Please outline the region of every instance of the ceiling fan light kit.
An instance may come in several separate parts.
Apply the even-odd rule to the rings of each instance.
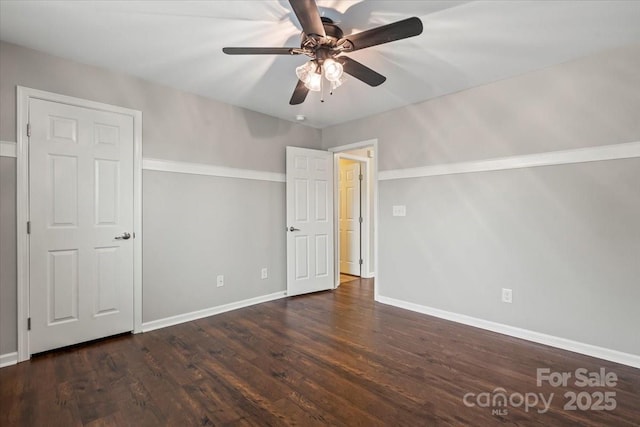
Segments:
[[[416,36],[422,33],[423,27],[419,18],[414,17],[350,35],[345,37],[342,30],[328,18],[320,16],[315,0],[290,0],[289,2],[302,27],[300,48],[248,47],[224,47],[223,52],[230,55],[272,54],[277,55],[306,55],[312,59],[295,69],[298,80],[290,101],[291,105],[301,104],[306,98],[309,91],[323,91],[323,80],[328,80],[331,93],[346,81],[344,74],[348,74],[373,87],[380,85],[386,80],[384,76],[343,54],[394,41]]]
[[[299,80],[303,82],[306,88],[312,91],[321,91],[322,76],[332,83],[331,88],[332,90],[341,85],[344,80],[343,78],[343,65],[331,58],[327,58],[321,66],[317,60],[311,60],[296,68],[296,74]]]

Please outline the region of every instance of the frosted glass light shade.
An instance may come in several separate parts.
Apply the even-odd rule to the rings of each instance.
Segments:
[[[311,91],[320,91],[321,89],[321,83],[322,75],[314,72],[315,73],[309,73],[309,78],[307,82],[305,82],[305,87]]]
[[[312,61],[309,61],[304,64],[296,68],[296,74],[299,79],[306,84],[308,83],[311,77],[311,74],[315,73],[316,64]]]
[[[346,77],[343,75],[339,79],[330,82],[331,84],[331,89],[332,91],[339,87],[340,86],[346,81]]]
[[[324,61],[323,65],[323,69],[325,77],[331,82],[339,80],[342,76],[343,72],[343,65],[333,59],[329,58]]]

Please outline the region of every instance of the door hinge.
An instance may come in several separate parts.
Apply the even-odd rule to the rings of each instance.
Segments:
[[[363,222],[363,217],[359,217],[359,223],[362,224]]]
[[[31,127],[29,123],[27,125],[27,136],[30,137],[31,137]]]
[[[363,174],[359,174],[359,180],[362,181],[363,179]]]
[[[31,225],[30,221],[27,221],[27,234],[30,234],[31,232]]]
[[[30,316],[27,320],[27,330],[29,330],[30,332],[31,328],[31,319]]]
[[[359,265],[362,265],[363,263],[363,259],[359,259]]]

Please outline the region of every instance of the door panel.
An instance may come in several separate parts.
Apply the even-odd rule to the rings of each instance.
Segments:
[[[96,281],[96,293],[94,315],[101,315],[113,313],[118,311],[117,278],[117,270],[119,262],[119,247],[107,247],[103,248],[95,248],[96,269],[95,273]]]
[[[333,196],[332,156],[328,152],[287,146],[287,295],[294,295],[333,288]]]
[[[316,252],[316,277],[324,277],[328,275],[329,267],[329,261],[328,257],[329,253],[328,242],[328,236],[323,234],[318,234],[315,239],[316,247],[315,254]]]
[[[119,217],[118,207],[120,183],[119,174],[119,161],[99,159],[95,161],[94,169],[95,171],[95,186],[94,190],[95,208],[95,225],[116,225]]]
[[[300,222],[304,222],[308,221],[308,210],[309,206],[308,193],[308,180],[296,179],[295,182],[295,221]]]
[[[48,252],[47,297],[49,301],[49,323],[53,324],[61,322],[78,321],[78,250],[54,250]]]
[[[49,218],[49,222],[52,227],[61,226],[77,226],[77,216],[78,212],[77,197],[77,157],[73,156],[48,155],[50,176],[49,181],[50,188],[48,196],[51,207]]]
[[[340,179],[339,188],[340,203],[339,214],[340,258],[340,272],[342,273],[360,276],[361,272],[360,267],[361,249],[360,235],[361,200],[360,183],[360,163],[356,161],[345,159],[339,159],[339,165],[340,169],[339,174]]]
[[[31,332],[29,336],[30,352],[34,353],[133,330],[133,240],[119,240],[115,237],[133,231],[133,120],[130,116],[31,98],[29,106],[31,133],[29,140],[29,194],[31,233],[29,238],[30,252],[29,267]]]

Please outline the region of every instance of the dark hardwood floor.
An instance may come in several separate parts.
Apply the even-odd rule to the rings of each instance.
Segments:
[[[461,325],[373,302],[372,281],[356,279],[343,285],[338,290],[275,301],[139,335],[126,335],[34,357],[31,361],[0,370],[0,426],[73,426],[302,425],[418,426],[423,425],[528,425],[551,426],[578,425],[611,426],[640,425],[640,370]],[[548,368],[553,372],[572,372],[580,368],[597,373],[602,368],[615,373],[619,379],[614,387],[576,387],[573,376],[566,387],[536,386],[536,368]],[[614,392],[615,410],[565,410],[566,392],[588,392],[578,400],[582,406],[599,400],[597,392]],[[484,406],[485,398],[493,399],[496,388],[502,388],[513,403],[506,406]],[[534,404],[533,394],[547,398],[554,393],[551,407],[546,413],[542,402],[525,410],[518,395]],[[469,407],[463,403],[464,396],[477,406]]]

